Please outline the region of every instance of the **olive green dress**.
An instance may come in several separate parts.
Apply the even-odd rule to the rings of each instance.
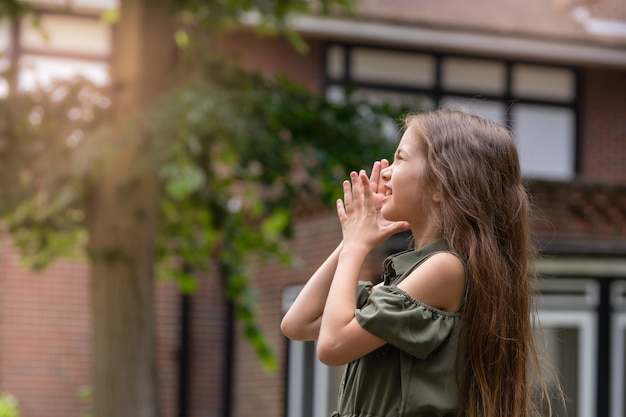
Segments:
[[[338,409],[332,417],[450,417],[460,415],[457,385],[457,349],[459,333],[460,314],[441,311],[419,301],[395,286],[430,256],[438,252],[449,252],[442,241],[435,241],[418,250],[403,252],[385,259],[383,276],[384,284],[373,290],[370,282],[358,282],[356,319],[363,328],[389,342],[378,349],[348,364],[345,371],[339,394]]]

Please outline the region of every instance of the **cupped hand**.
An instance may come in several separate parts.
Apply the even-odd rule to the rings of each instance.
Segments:
[[[386,169],[389,165],[388,159],[382,159],[382,160],[374,162],[370,178],[370,187],[377,214],[378,223],[382,226],[387,226],[393,223],[383,218],[381,214],[382,203],[385,196],[383,182],[381,175],[382,170]]]
[[[342,229],[344,244],[344,248],[348,246],[356,246],[370,251],[392,235],[401,231],[408,229],[408,222],[391,222],[384,220],[380,214],[380,210],[384,196],[380,182],[380,171],[388,162],[377,162],[374,165],[370,179],[363,169],[358,173],[354,172],[350,173],[350,181],[343,181],[344,200],[337,200],[337,210]]]

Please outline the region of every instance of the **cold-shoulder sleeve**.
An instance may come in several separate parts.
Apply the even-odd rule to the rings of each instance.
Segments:
[[[385,340],[390,344],[420,359],[424,359],[447,339],[454,329],[458,314],[441,311],[420,302],[404,291],[394,286],[382,286],[372,291],[365,305],[355,310],[355,316],[357,321],[364,329]]]
[[[356,308],[362,308],[367,302],[370,296],[370,292],[373,286],[372,282],[368,281],[358,281],[357,287],[356,298]]]

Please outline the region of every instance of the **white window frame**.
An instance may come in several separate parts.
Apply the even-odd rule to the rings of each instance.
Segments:
[[[303,364],[312,358],[305,358],[306,352],[306,344],[312,342],[294,341],[289,340],[288,378],[287,383],[288,387],[287,406],[287,417],[303,417],[302,403],[304,402],[305,388],[303,370]],[[322,363],[317,359],[317,355],[313,353],[313,379],[311,405],[312,403],[312,417],[328,417],[337,405],[331,401],[334,393],[330,391],[333,384],[331,379],[336,375],[333,368]],[[316,346],[316,342],[314,342],[314,353]]]
[[[597,335],[597,314],[593,311],[555,311],[541,310],[538,314],[539,321],[542,327],[547,328],[574,327],[579,329],[578,342],[579,347],[578,356],[579,383],[578,387],[578,413],[577,417],[587,417],[595,415],[596,405],[596,384],[595,361],[597,357],[597,349],[596,345]]]
[[[613,315],[612,330],[612,340],[611,367],[612,371],[611,378],[611,415],[614,417],[624,417],[626,412],[625,407],[626,400],[623,396],[625,380],[624,370],[626,365],[624,361],[626,346],[626,341],[624,337],[626,330],[626,312],[621,312]]]
[[[335,377],[337,368],[328,366],[318,360],[316,353],[317,342],[313,342],[313,358],[306,358],[306,347],[309,342],[288,340],[288,349],[287,380],[286,417],[303,417],[302,406],[305,387],[304,380],[304,364],[311,359],[313,360],[312,411],[311,417],[327,417],[334,409],[337,404],[331,403],[331,394],[330,389],[334,385],[330,379]],[[283,312],[287,311],[302,288],[302,285],[294,285],[286,288],[283,292],[282,306]]]
[[[624,417],[626,410],[625,408],[626,400],[623,395],[626,378],[625,372],[626,366],[625,360],[626,344],[625,334],[626,330],[626,298],[625,294],[626,286],[626,281],[622,280],[613,283],[611,287],[611,303],[615,311],[612,316],[611,339],[611,417]]]
[[[563,118],[556,113],[544,112],[558,133],[557,140],[550,141],[551,147],[540,146],[554,158],[558,157],[559,164],[554,167],[550,160],[539,159],[534,153],[533,134],[524,138],[521,134],[515,138],[526,144],[528,156],[520,160],[523,176],[530,178],[561,180],[574,178],[578,173],[576,163],[577,152],[576,145],[579,126],[577,124],[577,71],[575,67],[535,62],[513,61],[482,56],[456,55],[452,53],[440,55],[425,51],[387,48],[374,45],[357,45],[333,43],[327,46],[325,75],[327,80],[326,93],[334,99],[341,97],[341,89],[349,86],[358,92],[361,88],[369,91],[366,95],[374,97],[373,90],[409,97],[428,97],[424,101],[444,107],[457,108],[451,102],[457,101],[461,102],[461,110],[479,114],[485,110],[480,105],[482,100],[502,104],[503,115],[495,114],[496,122],[510,126],[514,132],[527,130],[532,123],[524,126],[515,120],[515,110],[518,105],[529,106],[518,113],[517,117],[528,115],[533,106],[567,110],[574,115],[570,118]],[[419,59],[430,64],[417,66],[415,70],[403,73],[403,63]],[[392,65],[395,76],[385,71],[385,63],[395,61],[400,65]],[[551,136],[547,134],[542,140],[550,140]],[[419,110],[428,110],[421,104]],[[490,119],[495,115],[482,115]],[[416,80],[416,74],[423,78]]]

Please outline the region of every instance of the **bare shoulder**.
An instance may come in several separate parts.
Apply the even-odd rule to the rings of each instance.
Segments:
[[[398,286],[400,288],[416,299],[426,304],[441,310],[451,312],[457,311],[460,306],[465,284],[465,272],[463,264],[458,257],[451,253],[445,252],[441,252],[433,255],[428,258],[405,278]]]

